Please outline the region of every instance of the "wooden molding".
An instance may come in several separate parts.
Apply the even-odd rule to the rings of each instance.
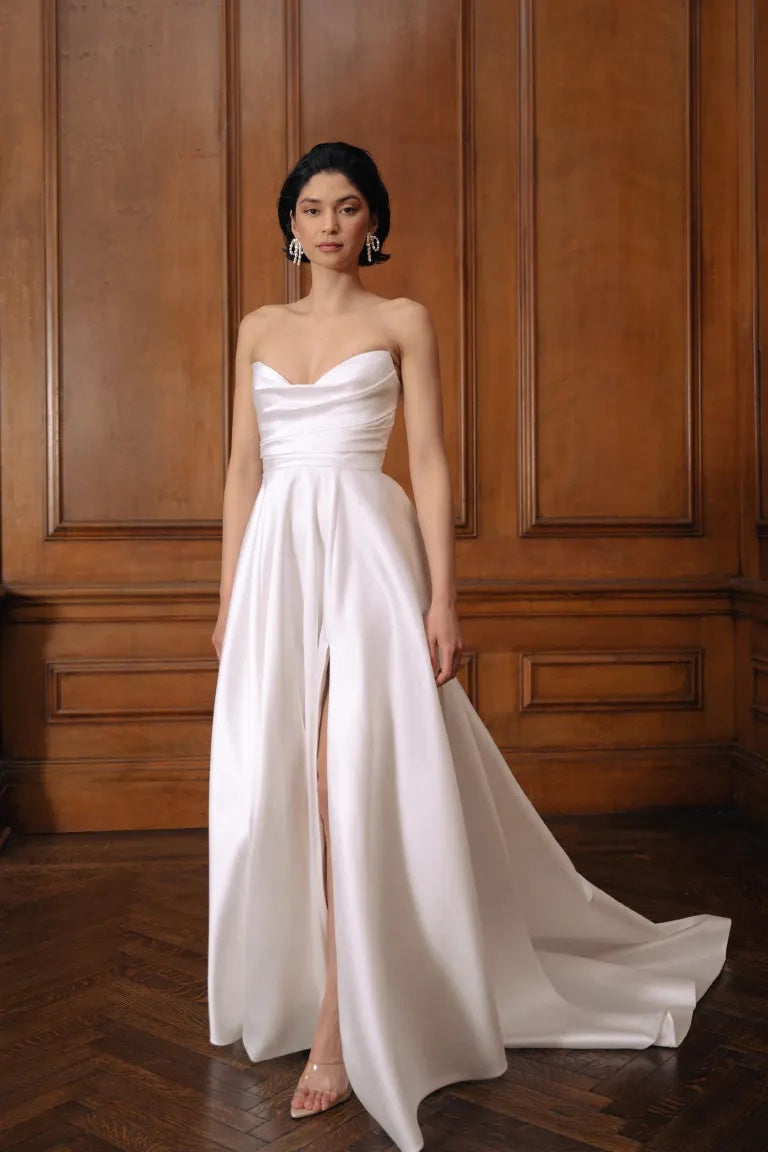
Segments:
[[[703,649],[690,650],[582,651],[519,653],[520,712],[633,712],[647,710],[700,710],[703,706]],[[596,671],[598,684],[604,680],[603,669],[607,669],[614,682],[621,669],[642,681],[645,669],[654,670],[653,682],[646,692],[622,693],[619,682],[615,691],[607,694],[604,689],[590,686],[591,674]],[[567,691],[558,683],[557,672],[564,672]]]
[[[577,580],[459,579],[457,583],[459,610],[461,617],[495,617],[549,615],[626,615],[630,608],[635,615],[731,615],[733,594],[735,582],[726,577],[701,579],[615,580]],[[219,601],[219,583],[159,583],[148,585],[57,585],[15,582],[4,587],[3,618],[7,624],[58,621],[113,621],[147,619],[215,619]],[[763,591],[768,610],[768,583]],[[760,596],[761,581],[753,594]]]
[[[701,181],[700,128],[701,106],[700,61],[700,0],[687,0],[686,17],[688,24],[688,132],[687,141],[688,183],[686,232],[689,272],[686,324],[687,374],[681,384],[685,392],[685,472],[687,479],[687,507],[683,515],[664,517],[623,517],[592,515],[541,515],[540,508],[537,451],[538,418],[537,409],[537,352],[536,213],[535,208],[536,156],[535,6],[533,0],[522,0],[519,6],[520,28],[520,64],[519,68],[520,146],[519,166],[520,244],[519,327],[520,333],[520,404],[519,533],[521,537],[668,536],[702,536],[701,357],[702,327],[701,302]]]
[[[46,724],[151,722],[161,720],[211,719],[218,663],[215,658],[123,658],[97,658],[57,659],[45,661],[46,696],[45,701]],[[169,703],[169,688],[173,689],[174,703]],[[154,682],[159,678],[161,682],[160,691]]]
[[[45,185],[44,195],[46,358],[46,540],[172,539],[199,540],[221,540],[221,519],[80,521],[67,519],[63,498],[63,469],[65,465],[62,427],[61,286],[60,90],[58,7],[56,0],[45,0],[43,12],[44,129]],[[221,10],[221,118],[224,135],[221,163],[222,201],[222,248],[226,257],[223,269],[222,316],[223,346],[221,372],[222,404],[225,413],[230,413],[234,386],[234,351],[240,314],[240,219],[241,215],[239,77],[240,67],[236,0],[225,0]],[[225,472],[229,454],[229,419],[225,417],[222,450]]]

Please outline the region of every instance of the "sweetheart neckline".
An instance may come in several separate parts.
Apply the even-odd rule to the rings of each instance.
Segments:
[[[258,365],[267,369],[286,383],[289,387],[306,388],[312,388],[316,386],[337,369],[352,361],[361,357],[377,353],[382,353],[388,356],[397,375],[397,368],[391,350],[382,348],[362,350],[345,358],[321,374],[313,383],[294,383],[276,369],[264,361],[256,360],[251,363],[252,371]]]

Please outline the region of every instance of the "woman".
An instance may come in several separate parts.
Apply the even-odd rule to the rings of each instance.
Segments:
[[[655,925],[589,883],[573,866],[518,785],[456,678],[462,647],[454,578],[452,494],[443,440],[438,348],[429,312],[420,302],[379,297],[362,286],[359,267],[382,262],[390,224],[388,195],[370,153],[342,142],[313,147],[288,175],[277,204],[287,257],[311,264],[312,289],[296,303],[267,305],[242,319],[238,336],[232,446],[224,497],[221,608],[212,640],[220,660],[211,745],[209,995],[211,1043],[223,1046],[241,1038],[252,1061],[309,1048],[309,1058],[292,1099],[292,1116],[313,1115],[355,1094],[404,1152],[424,1147],[416,1109],[424,1096],[448,1082],[499,1076],[506,1068],[505,1046],[619,1048],[679,1045],[689,1028],[694,1006],[723,967],[731,920],[706,913]],[[402,396],[415,505],[380,466]]]

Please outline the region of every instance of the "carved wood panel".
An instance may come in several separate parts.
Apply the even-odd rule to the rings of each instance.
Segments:
[[[433,313],[440,341],[446,440],[454,490],[466,656],[460,677],[525,788],[551,810],[723,796],[733,694],[729,581],[740,572],[739,314],[739,109],[736,0],[572,0],[166,0],[1,0],[0,144],[8,163],[0,225],[0,427],[2,462],[2,571],[7,590],[2,681],[6,747],[28,824],[40,828],[205,823],[207,757],[215,668],[209,639],[218,606],[221,495],[228,452],[234,335],[242,312],[305,292],[310,282],[283,258],[276,216],[276,196],[288,168],[316,141],[344,138],[371,149],[391,193],[393,260],[362,274],[373,291],[422,299]],[[410,492],[402,411],[384,465]],[[762,5],[756,45],[768,26]]]

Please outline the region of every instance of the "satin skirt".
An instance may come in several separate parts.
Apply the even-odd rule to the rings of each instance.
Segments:
[[[425,1143],[417,1119],[419,1101],[437,1088],[456,1081],[496,1077],[506,1070],[505,1047],[617,1048],[678,1047],[688,1032],[696,1004],[724,966],[731,920],[705,912],[655,924],[582,877],[527,798],[457,679],[436,686],[422,620],[429,603],[428,567],[414,506],[398,483],[376,469],[284,466],[266,473],[244,535],[232,592],[216,690],[211,750],[208,1004],[211,1043],[224,1046],[240,1039],[253,1062],[310,1048],[325,983],[328,922],[323,880],[323,835],[317,796],[316,755],[320,699],[328,672],[327,776],[334,891],[340,1028],[347,1073],[357,1098],[403,1152],[417,1152]]]

